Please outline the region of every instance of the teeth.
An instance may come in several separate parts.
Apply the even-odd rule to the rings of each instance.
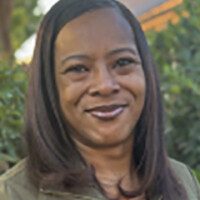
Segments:
[[[91,111],[90,113],[94,116],[100,118],[106,118],[104,119],[108,118],[112,118],[115,117],[120,114],[123,110],[125,108],[121,107],[118,107],[120,108],[117,108],[111,111],[103,111],[105,112],[99,111]]]

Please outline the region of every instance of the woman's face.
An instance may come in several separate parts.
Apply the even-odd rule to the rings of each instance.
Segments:
[[[86,13],[68,23],[62,28],[57,37],[55,46],[55,65],[56,81],[61,109],[65,118],[66,122],[72,129],[71,135],[75,142],[92,147],[106,147],[124,144],[132,139],[133,135],[133,130],[139,118],[144,105],[145,93],[145,80],[141,62],[130,25],[126,21],[115,9],[107,8]]]

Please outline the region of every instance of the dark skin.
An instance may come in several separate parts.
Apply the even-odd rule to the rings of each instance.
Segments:
[[[145,96],[145,78],[140,59],[131,28],[124,18],[114,9],[108,8],[86,13],[66,24],[61,30],[57,37],[56,42],[55,60],[56,62],[56,80],[60,101],[61,108],[66,120],[73,128],[72,137],[79,151],[87,162],[95,167],[96,176],[109,199],[126,200],[120,194],[117,187],[117,183],[122,180],[121,185],[126,190],[132,190],[140,185],[136,172],[130,170],[134,135],[133,131],[143,109]],[[145,200],[143,195],[132,199],[137,200]]]

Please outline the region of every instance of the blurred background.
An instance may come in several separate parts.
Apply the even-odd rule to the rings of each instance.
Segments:
[[[170,156],[184,162],[192,168],[200,180],[200,22],[199,18],[200,14],[200,0],[143,0],[139,1],[133,0],[121,0],[132,12],[136,14],[141,23],[147,37],[150,48],[160,73],[161,85],[164,101],[165,111],[166,129],[165,134],[166,138],[166,142]],[[36,33],[40,22],[43,16],[57,0],[0,0],[0,174],[13,165],[26,155],[23,146],[23,134],[24,110],[28,78],[28,63],[30,62],[34,46]]]

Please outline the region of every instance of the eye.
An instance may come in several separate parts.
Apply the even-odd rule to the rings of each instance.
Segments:
[[[122,58],[118,59],[114,65],[115,69],[117,67],[121,68],[124,67],[131,65],[129,64],[137,63],[134,59],[130,58]]]
[[[62,74],[71,73],[75,73],[80,74],[86,72],[90,71],[89,70],[86,66],[81,64],[76,64],[78,65],[73,65],[65,69],[62,73]]]

